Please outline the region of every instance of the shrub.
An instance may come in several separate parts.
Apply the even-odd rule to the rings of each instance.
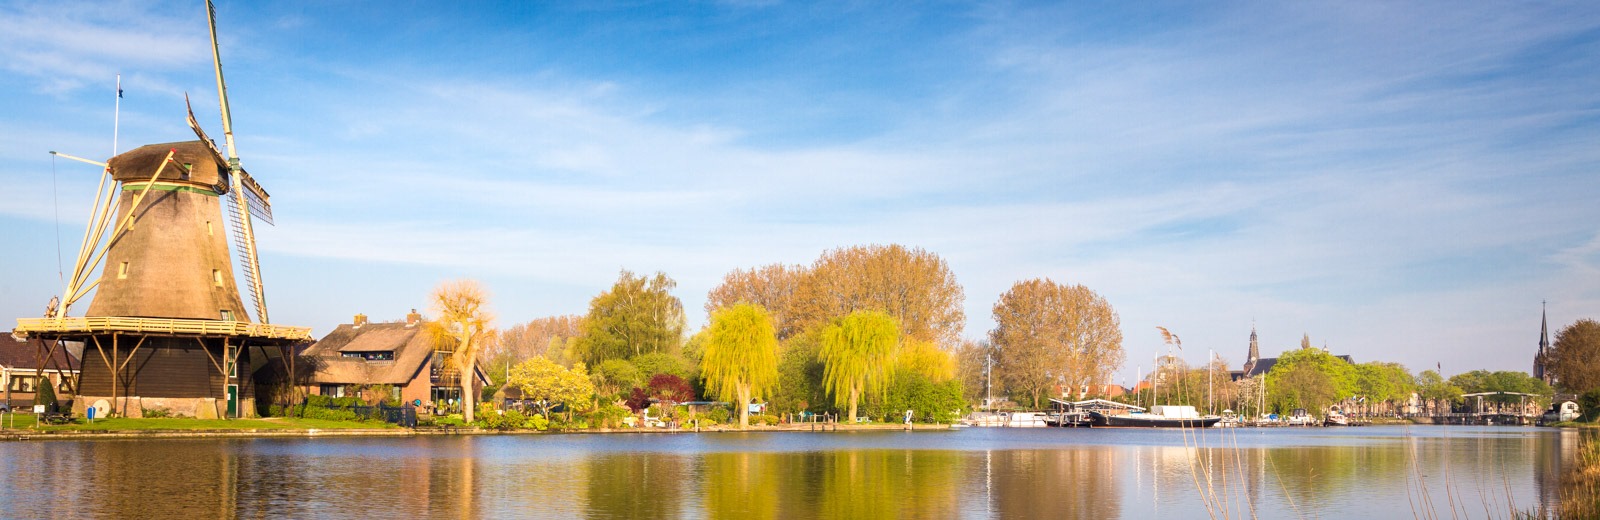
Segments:
[[[466,424],[462,414],[450,414],[442,418],[437,419],[435,423],[439,426],[456,427],[464,427]]]
[[[709,411],[705,415],[705,419],[714,424],[720,424],[727,423],[730,417],[731,413],[726,407],[716,407]]]
[[[756,425],[773,426],[779,424],[780,420],[777,416],[769,414],[759,414],[750,416],[750,423]]]
[[[170,410],[163,408],[143,408],[141,411],[143,418],[164,418],[172,416]]]
[[[538,414],[533,414],[533,415],[526,417],[522,427],[526,429],[531,429],[541,431],[547,430],[550,426],[550,421],[543,416]]]
[[[621,424],[622,419],[634,414],[628,407],[620,406],[613,404],[606,404],[591,412],[586,415],[587,423],[606,428],[614,427]]]
[[[34,405],[44,405],[46,412],[52,413],[57,411],[58,405],[57,399],[54,390],[54,384],[47,379],[42,379],[36,383],[37,389],[34,398]]]

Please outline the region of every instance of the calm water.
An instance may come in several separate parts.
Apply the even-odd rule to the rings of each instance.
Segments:
[[[1154,518],[1318,518],[1505,517],[1510,507],[1528,509],[1554,502],[1561,464],[1569,458],[1578,433],[1535,428],[1410,426],[1350,428],[1207,430],[1201,437],[1177,431],[1084,429],[972,429],[944,432],[738,433],[210,440],[65,441],[0,443],[0,516],[22,518],[68,517],[175,518],[410,518]]]

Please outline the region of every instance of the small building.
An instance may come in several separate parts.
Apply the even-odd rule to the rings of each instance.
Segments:
[[[14,336],[0,337],[0,393],[0,406],[11,409],[25,409],[30,408],[40,383],[53,385],[58,400],[72,399],[79,374],[81,360],[71,352],[67,345],[58,345],[53,350],[46,340],[34,338],[19,340]]]
[[[336,397],[360,397],[370,402],[392,399],[407,403],[420,403],[425,408],[442,412],[459,410],[462,400],[459,371],[448,365],[450,351],[438,349],[421,316],[414,311],[403,322],[375,323],[360,314],[355,316],[352,323],[340,325],[305,351],[299,359],[308,365],[308,376],[302,379],[309,394]],[[474,367],[471,390],[478,396],[489,381],[481,365]]]

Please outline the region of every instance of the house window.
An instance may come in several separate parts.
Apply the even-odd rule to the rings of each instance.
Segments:
[[[394,355],[393,351],[372,351],[368,352],[345,352],[341,353],[342,357],[347,358],[353,358],[362,359],[370,361],[390,361],[394,360]]]
[[[208,236],[214,236],[213,225],[211,221],[206,221],[205,223],[207,231]]]
[[[231,311],[225,309],[220,311],[220,316],[222,321],[234,321],[234,317]]]
[[[126,279],[128,274],[129,262],[120,262],[118,273],[118,279]]]
[[[215,286],[219,287],[223,287],[223,282],[220,270],[214,269],[212,272]]]
[[[61,377],[61,380],[57,387],[58,392],[65,393],[72,393],[73,391],[70,379],[65,377]]]
[[[345,385],[322,384],[320,391],[321,395],[325,396],[338,398],[345,396]]]
[[[35,378],[32,376],[13,376],[11,381],[10,390],[13,392],[33,392]]]

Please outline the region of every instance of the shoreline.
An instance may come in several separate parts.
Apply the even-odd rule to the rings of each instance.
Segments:
[[[901,424],[817,425],[808,424],[769,426],[743,430],[725,427],[695,429],[657,429],[619,428],[560,431],[512,430],[491,430],[472,428],[391,428],[263,429],[250,428],[234,429],[175,430],[148,429],[144,430],[56,430],[0,429],[0,442],[14,442],[61,440],[130,439],[274,438],[363,437],[397,437],[463,435],[558,435],[581,434],[682,434],[800,432],[823,433],[869,431],[944,431],[953,429],[948,424],[916,424],[909,428]]]

